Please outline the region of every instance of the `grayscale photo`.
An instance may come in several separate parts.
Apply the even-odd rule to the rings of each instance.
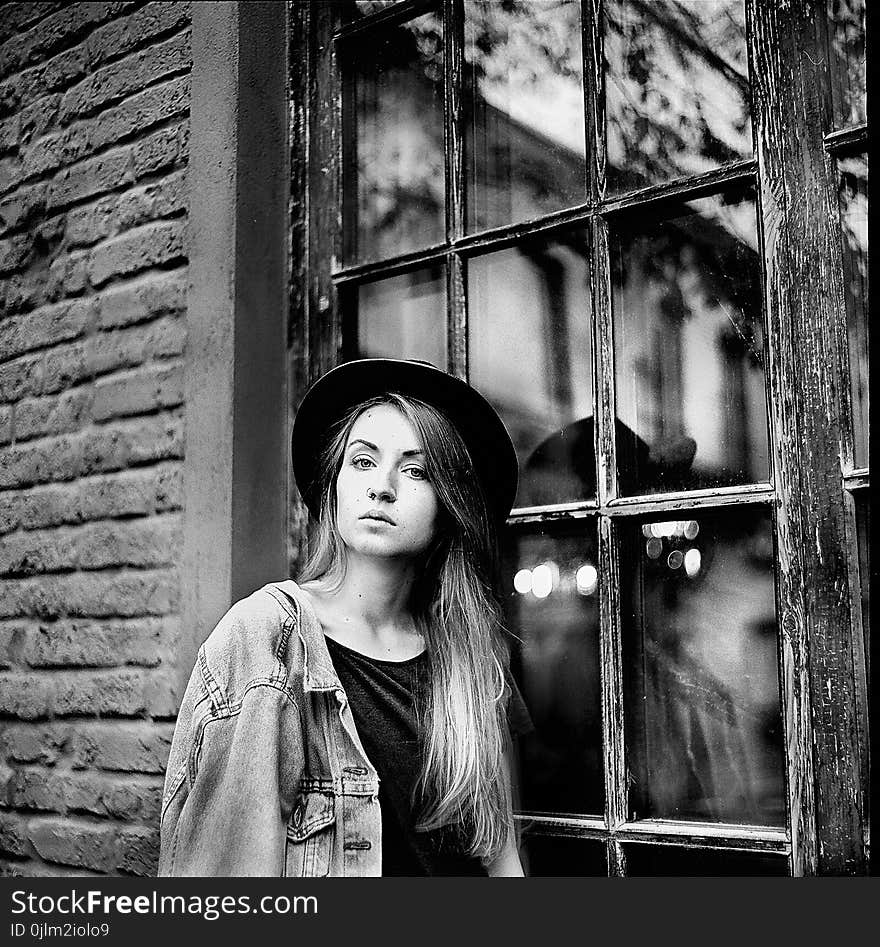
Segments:
[[[10,919],[13,940],[58,936],[23,879],[65,878],[94,891],[187,891],[170,878],[505,877],[598,878],[872,876],[871,740],[867,29],[865,0],[281,0],[273,2],[13,2],[0,2],[0,876],[21,881]],[[125,905],[77,905],[68,936],[111,937]],[[292,893],[314,892],[285,881],[274,914],[297,913]],[[242,885],[238,906],[213,913],[268,913]]]

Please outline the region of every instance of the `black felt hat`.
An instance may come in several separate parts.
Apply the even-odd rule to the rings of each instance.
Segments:
[[[438,409],[459,432],[470,454],[490,511],[502,522],[511,510],[517,490],[518,466],[515,449],[503,421],[486,399],[468,384],[424,361],[386,358],[368,358],[343,363],[320,377],[306,392],[295,417],[292,436],[292,461],[296,483],[310,512],[317,517],[320,503],[316,481],[320,455],[325,446],[330,426],[363,401],[385,393],[394,392],[414,397]]]

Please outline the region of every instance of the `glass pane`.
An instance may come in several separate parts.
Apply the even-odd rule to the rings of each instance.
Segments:
[[[678,847],[669,845],[628,844],[624,846],[628,876],[722,877],[737,876],[785,876],[789,875],[788,858],[784,855]]]
[[[586,178],[580,3],[576,0],[543,0],[539,3],[502,3],[497,0],[470,0],[465,4],[466,128],[467,225],[469,232],[504,225],[584,202]]]
[[[502,577],[507,625],[513,636],[512,668],[535,729],[519,737],[520,775],[520,810],[533,812],[602,814],[604,810],[599,639],[597,547],[595,520],[571,528],[532,527],[508,530],[504,547]]]
[[[835,130],[866,122],[866,57],[865,0],[828,0],[828,10],[830,25],[830,58]]]
[[[780,693],[778,676],[772,530],[769,512],[758,508],[737,508],[710,512],[689,512],[686,519],[642,522],[622,527],[621,588],[624,636],[626,737],[632,817],[781,825],[785,817]]]
[[[660,218],[643,210],[612,230],[611,239],[617,414],[625,436],[618,443],[618,470],[620,489],[625,495],[767,481],[769,477],[767,408],[765,394],[761,284],[754,196],[717,196],[680,204]]]
[[[606,0],[604,7],[606,89],[607,175],[609,187],[617,191],[706,171],[725,163],[752,155],[744,5],[742,0],[667,0],[663,2],[632,2],[628,0]]]
[[[854,456],[856,467],[868,467],[869,397],[868,244],[868,167],[866,154],[839,159],[841,221],[843,233],[843,259],[849,342],[854,439]]]
[[[446,292],[445,265],[439,264],[384,280],[358,286],[357,308],[344,332],[347,357],[387,357],[424,359],[442,369],[446,370]]]
[[[431,12],[402,25],[359,36],[344,51],[343,152],[345,259],[349,262],[381,259],[442,242],[445,237],[444,128],[443,103],[443,37],[441,16]]]
[[[578,500],[595,495],[588,244],[584,231],[572,231],[469,260],[467,276],[469,317],[469,379],[493,404],[506,423],[516,447],[522,470],[516,507]]]
[[[530,834],[524,834],[522,847],[520,853],[526,875],[533,877],[603,877],[607,875],[606,847],[604,842],[574,838]]]

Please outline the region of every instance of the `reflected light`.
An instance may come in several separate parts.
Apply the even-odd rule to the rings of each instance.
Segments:
[[[532,572],[528,569],[521,569],[515,574],[513,582],[514,588],[519,594],[527,594],[532,588]]]
[[[682,566],[684,557],[680,550],[673,550],[667,558],[667,563],[670,569],[676,570]]]
[[[553,572],[549,564],[544,563],[535,567],[532,571],[532,580],[531,592],[538,598],[544,598],[548,596],[552,590],[553,586]]]
[[[691,548],[685,553],[684,560],[684,567],[686,572],[689,577],[693,577],[697,575],[700,570],[701,564],[701,554],[699,550],[695,548]]]
[[[695,539],[699,532],[699,523],[692,520],[686,523],[684,527],[684,537],[690,540]]]
[[[676,521],[666,521],[651,524],[651,532],[654,537],[659,538],[670,537],[676,534],[679,528],[679,523]]]
[[[598,582],[598,573],[596,567],[588,563],[583,565],[577,570],[576,577],[576,583],[578,592],[583,595],[588,596],[592,594],[596,589]]]
[[[649,558],[656,559],[661,555],[663,546],[661,541],[656,538],[650,538],[646,544],[646,551]]]

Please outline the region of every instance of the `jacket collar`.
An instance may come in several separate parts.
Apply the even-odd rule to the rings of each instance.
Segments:
[[[271,584],[293,602],[295,609],[292,613],[296,621],[296,627],[304,646],[304,676],[303,685],[305,691],[321,691],[341,689],[341,683],[334,669],[326,643],[323,629],[307,597],[293,579]],[[289,612],[292,610],[284,603]]]

